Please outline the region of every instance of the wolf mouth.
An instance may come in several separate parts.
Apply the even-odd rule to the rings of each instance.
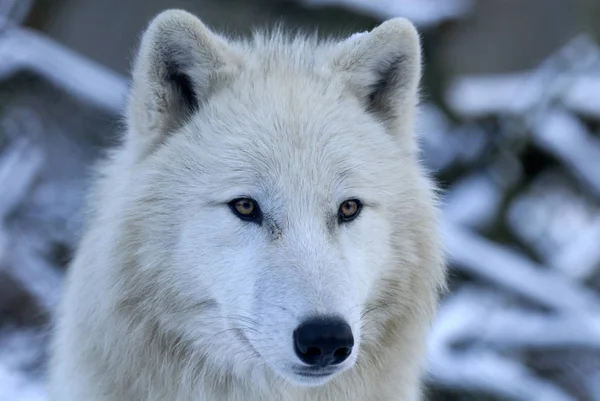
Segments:
[[[300,376],[306,377],[319,378],[327,377],[332,375],[337,372],[337,369],[325,369],[327,370],[321,369],[306,368],[304,369],[293,369],[294,373]]]
[[[334,373],[317,373],[299,372],[294,372],[299,376],[310,378],[323,378],[331,376]]]

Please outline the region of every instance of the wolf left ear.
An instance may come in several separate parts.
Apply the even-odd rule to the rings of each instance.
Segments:
[[[143,35],[137,57],[134,63],[128,109],[129,134],[133,144],[141,154],[148,153],[158,143],[180,126],[190,114],[197,110],[224,80],[235,72],[240,65],[240,60],[225,40],[209,30],[196,16],[181,10],[168,10],[161,13],[151,22]]]
[[[405,123],[405,118],[411,118],[418,100],[418,89],[421,76],[421,51],[419,34],[412,23],[403,18],[395,18],[384,22],[370,32],[354,35],[337,45],[336,52],[332,59],[332,66],[336,72],[342,75],[351,89],[360,99],[367,110],[376,114],[387,123],[394,126],[398,123]]]

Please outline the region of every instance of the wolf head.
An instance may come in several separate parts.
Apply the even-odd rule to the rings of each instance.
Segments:
[[[212,32],[195,17],[183,11],[170,10],[153,20],[143,37],[134,68],[128,111],[128,133],[125,146],[131,160],[126,243],[132,253],[128,279],[123,280],[123,302],[148,319],[154,319],[164,336],[177,337],[176,346],[190,350],[185,363],[202,363],[246,376],[268,371],[290,383],[319,386],[357,363],[369,363],[369,349],[385,336],[402,335],[403,326],[414,325],[415,316],[430,317],[440,263],[430,185],[419,167],[413,125],[421,67],[419,36],[410,22],[393,18],[369,32],[338,41],[299,37],[287,38],[280,33],[258,34],[248,41],[231,41]]]

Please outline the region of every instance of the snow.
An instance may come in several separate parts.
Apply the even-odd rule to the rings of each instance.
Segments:
[[[476,118],[499,113],[513,115],[518,115],[533,107],[543,95],[543,85],[539,82],[532,82],[535,73],[515,73],[513,74],[501,74],[461,77],[455,80],[448,91],[446,100],[452,107],[455,112],[468,118]]]
[[[45,389],[45,383],[41,380],[32,380],[29,376],[17,373],[12,369],[2,365],[0,365],[0,401],[47,401],[47,395]]]
[[[330,6],[335,5],[342,6],[383,19],[387,19],[395,17],[405,17],[411,20],[422,28],[425,28],[436,25],[445,20],[454,19],[462,17],[470,11],[474,4],[474,0],[300,0],[304,5],[313,7],[320,6]]]
[[[558,253],[550,263],[552,267],[559,269],[575,279],[585,281],[592,279],[593,275],[600,269],[600,217],[596,216],[590,222],[590,227],[574,235],[571,242]]]
[[[494,243],[463,228],[444,222],[443,226],[444,238],[444,243],[448,251],[450,260],[459,268],[500,288],[510,291],[542,306],[566,312],[581,313],[585,311],[591,313],[595,311],[600,319],[600,295],[588,289],[559,273],[539,265],[512,249]]]
[[[450,86],[446,96],[446,101],[455,112],[466,118],[479,118],[492,115],[511,116],[518,116],[537,119],[536,111],[543,110],[553,103],[561,100],[574,109],[598,117],[597,110],[593,108],[598,100],[597,92],[593,92],[599,82],[590,78],[591,71],[597,71],[600,66],[600,50],[587,35],[582,34],[574,38],[556,53],[552,55],[537,68],[531,71],[509,73],[459,77]],[[588,105],[582,105],[587,101]]]
[[[534,70],[500,75],[460,77],[449,88],[446,99],[450,108],[461,118],[473,125],[491,119],[497,123],[490,153],[495,157],[487,161],[481,156],[471,164],[475,170],[455,181],[444,198],[444,240],[454,273],[460,272],[468,277],[454,284],[456,288],[444,302],[434,327],[430,343],[430,377],[435,386],[463,392],[490,394],[502,400],[600,399],[598,380],[600,373],[600,296],[598,292],[600,276],[600,141],[582,120],[598,122],[600,94],[600,50],[583,34],[575,38]],[[522,171],[523,149],[532,148],[552,161],[545,167],[536,155],[528,169],[543,168],[527,183]],[[507,245],[492,241],[485,236],[497,229],[500,221],[508,232],[500,231]],[[552,365],[550,370],[561,371],[561,380],[537,373],[548,370],[544,363]],[[476,168],[476,162],[487,166]]]
[[[126,94],[127,84],[124,78],[109,69],[92,62],[61,45],[32,31],[25,29],[13,29],[3,32],[0,44],[0,81],[6,79],[17,70],[33,70],[74,96],[89,104],[112,111],[116,114],[120,113]]]
[[[554,155],[567,166],[592,190],[600,196],[600,139],[591,135],[580,120],[566,110],[552,109],[540,118],[534,128],[534,142]]]
[[[477,287],[465,287],[445,301],[438,314],[438,318],[430,336],[429,363],[430,381],[444,387],[459,390],[469,389],[470,392],[477,392],[496,396],[502,399],[518,401],[575,401],[575,398],[567,394],[553,383],[539,378],[521,364],[478,344],[472,337],[485,337],[484,332],[488,329],[489,317],[494,316],[500,306],[498,300],[488,290]],[[511,324],[503,330],[514,334],[515,339],[520,336],[520,332],[513,329],[518,326]],[[466,350],[458,346],[465,341],[476,344]]]
[[[503,197],[501,188],[488,176],[482,173],[478,173],[466,177],[454,184],[451,191],[444,197],[442,206],[445,216],[455,224],[474,229],[479,229],[493,224],[500,208]]]
[[[42,375],[26,365],[39,365],[40,339],[39,335],[30,331],[11,331],[3,330],[0,334],[0,348],[3,350],[0,353],[0,401],[47,401],[45,382]]]
[[[467,125],[458,127],[454,127],[437,107],[430,103],[423,103],[419,109],[416,130],[421,145],[424,164],[431,170],[438,172],[459,165],[467,164],[478,158],[485,149],[489,141],[485,132],[480,127]]]
[[[600,262],[600,247],[593,245],[600,243],[600,207],[592,197],[575,189],[566,174],[555,171],[549,171],[542,174],[520,195],[512,202],[507,215],[507,222],[515,233],[536,252],[537,256],[552,268],[560,269],[564,273],[580,280],[586,280],[592,277]]]
[[[596,72],[597,73],[591,73],[577,77],[570,88],[563,95],[562,99],[566,107],[572,111],[591,118],[600,118],[600,98],[597,93],[600,93],[600,73]]]

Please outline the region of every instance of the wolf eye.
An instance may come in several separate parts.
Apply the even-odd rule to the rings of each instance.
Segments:
[[[348,199],[341,204],[338,210],[338,217],[341,222],[348,222],[356,218],[359,214],[362,208],[362,204],[359,200],[355,199]]]
[[[229,206],[233,213],[239,218],[246,221],[252,221],[256,222],[260,224],[262,221],[262,214],[258,205],[256,201],[250,198],[240,198],[232,200],[230,203],[229,201]]]

